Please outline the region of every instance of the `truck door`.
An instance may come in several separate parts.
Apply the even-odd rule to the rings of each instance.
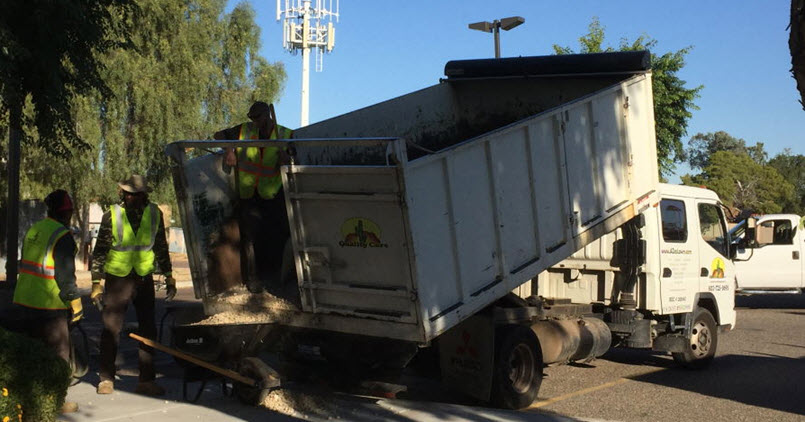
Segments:
[[[772,243],[751,249],[738,250],[737,258],[749,261],[739,263],[738,283],[741,289],[775,289],[798,288],[802,287],[802,259],[801,242],[794,239],[801,239],[802,235],[796,235],[798,222],[786,217],[782,217],[762,219],[757,224],[773,228],[773,238]]]
[[[734,302],[734,293],[732,289],[734,277],[734,267],[728,257],[728,246],[729,242],[724,215],[718,204],[704,200],[697,200],[697,207],[699,226],[699,292],[704,293],[712,293],[716,300],[719,307]],[[721,323],[731,323],[722,320]]]
[[[691,312],[693,305],[693,299],[698,287],[698,261],[696,253],[698,246],[694,205],[691,199],[664,197],[660,203],[660,218],[661,232],[660,240],[661,308],[664,314],[670,313]]]
[[[798,252],[799,250],[800,264],[800,288],[805,288],[805,260],[802,253],[805,253],[805,217],[801,217],[797,223],[797,228],[794,237],[795,247]]]

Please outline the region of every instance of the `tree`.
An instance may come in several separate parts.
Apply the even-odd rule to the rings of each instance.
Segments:
[[[216,130],[245,120],[249,104],[255,100],[276,101],[286,76],[282,64],[269,62],[258,54],[260,33],[253,9],[245,2],[225,14],[226,0],[189,0],[180,2],[153,0],[136,0],[138,14],[129,17],[119,16],[131,20],[130,48],[112,48],[97,56],[103,67],[99,74],[111,96],[97,90],[74,97],[70,104],[70,112],[74,119],[76,131],[84,145],[66,147],[72,158],[60,161],[55,166],[46,149],[35,145],[26,149],[23,158],[25,171],[22,175],[23,196],[35,198],[56,187],[66,188],[73,194],[78,210],[77,217],[82,227],[86,227],[86,206],[90,201],[107,205],[117,201],[117,182],[131,173],[145,174],[155,190],[151,195],[152,201],[170,204],[175,202],[167,158],[163,150],[168,143],[184,139],[207,139]],[[33,130],[31,138],[40,136]]]
[[[100,177],[111,187],[101,195],[104,202],[117,200],[114,182],[133,172],[146,175],[155,189],[153,199],[170,203],[174,197],[169,175],[169,162],[163,151],[168,143],[183,139],[204,139],[224,126],[243,121],[250,102],[259,99],[272,102],[278,98],[285,74],[282,64],[270,64],[258,54],[260,31],[255,22],[255,14],[249,3],[240,3],[229,13],[225,13],[226,0],[192,0],[181,2],[167,2],[160,0],[137,0],[140,11],[132,37],[133,49],[109,52],[104,58],[108,71],[103,75],[115,95],[112,100],[97,97],[87,100],[95,106],[95,113],[86,113],[80,125],[93,133],[91,142],[96,145],[101,156],[99,165]]]
[[[170,182],[169,163],[163,151],[168,143],[183,139],[204,139],[222,127],[244,120],[249,104],[256,99],[273,101],[278,98],[285,74],[282,64],[271,64],[258,54],[260,31],[255,22],[255,13],[247,3],[238,4],[230,13],[224,13],[226,2],[222,0],[193,0],[185,2],[166,2],[158,0],[137,0],[140,12],[135,19],[131,40],[133,48],[109,51],[103,58],[107,69],[102,76],[114,94],[112,98],[95,95],[82,97],[73,107],[81,133],[94,149],[94,154],[82,154],[61,171],[56,180],[67,180],[82,201],[92,200],[107,204],[117,201],[116,182],[131,173],[145,174],[155,189],[151,199],[163,203],[174,203],[173,187]],[[35,179],[47,181],[52,178],[43,167]],[[87,183],[87,171],[96,179],[91,183]]]
[[[797,83],[797,87],[801,96],[800,102],[805,110],[805,0],[791,0],[789,47],[792,60],[792,75]]]
[[[801,155],[794,155],[787,148],[784,152],[777,155],[769,161],[769,165],[777,170],[786,181],[793,185],[795,191],[793,201],[783,204],[783,211],[803,215],[805,214],[805,156]]]
[[[69,155],[68,146],[86,146],[76,132],[70,102],[74,96],[94,91],[111,94],[99,73],[104,69],[98,55],[126,44],[129,23],[136,10],[133,0],[77,0],[56,2],[39,0],[7,0],[0,15],[0,85],[0,104],[3,113],[8,115],[10,127],[20,129],[24,123],[36,128],[38,138],[25,137],[25,141],[38,141],[56,155]],[[22,109],[27,99],[33,105],[32,115],[22,115]]]
[[[665,177],[673,173],[676,163],[684,161],[685,157],[682,139],[687,133],[688,121],[692,115],[691,111],[697,109],[694,102],[703,86],[699,86],[691,89],[685,87],[686,82],[680,79],[677,74],[685,65],[684,57],[692,48],[688,47],[677,51],[658,55],[652,54],[652,78],[658,161],[661,175]],[[597,17],[594,17],[588,28],[588,33],[579,38],[580,53],[595,53],[616,51],[611,47],[604,47],[605,29],[600,23]],[[622,38],[618,50],[623,51],[649,50],[657,46],[657,41],[646,36],[640,36],[632,42]],[[570,54],[574,52],[572,48],[553,45],[556,54]]]
[[[747,146],[746,141],[732,136],[726,132],[722,131],[704,134],[698,133],[690,139],[685,153],[689,164],[691,168],[701,170],[710,165],[710,158],[716,151],[729,151],[741,154],[748,154],[757,164],[765,164],[769,156],[765,151],[764,144],[759,142],[754,146]]]
[[[794,187],[781,176],[773,167],[757,163],[746,152],[725,151],[715,151],[709,158],[708,163],[701,174],[693,176],[687,175],[682,177],[683,184],[698,186],[703,185],[717,193],[726,204],[739,209],[760,213],[777,213],[783,211],[783,204],[794,201]]]
[[[36,141],[54,156],[68,156],[70,146],[80,148],[86,145],[76,133],[70,102],[75,96],[95,91],[108,96],[109,90],[100,76],[102,66],[97,55],[125,43],[129,20],[136,10],[132,0],[77,0],[56,2],[40,0],[8,0],[3,3],[0,21],[0,113],[8,123],[9,136],[7,169],[8,175],[7,252],[8,256],[7,275],[9,281],[16,280],[19,179],[19,159],[20,145],[23,140],[30,143],[35,139],[25,135],[32,131],[23,132],[23,125],[36,128]],[[23,109],[29,103],[33,112],[24,115]]]

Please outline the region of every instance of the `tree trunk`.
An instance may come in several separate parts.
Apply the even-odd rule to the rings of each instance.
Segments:
[[[20,148],[22,129],[21,125],[22,103],[10,107],[9,131],[8,174],[8,201],[6,221],[6,249],[7,253],[6,272],[6,286],[14,286],[17,280],[18,268],[18,247],[19,225],[19,179],[20,157]]]
[[[89,204],[85,202],[83,204],[79,205],[76,214],[80,229],[79,254],[85,266],[84,270],[89,270],[89,241],[88,243],[89,236]]]
[[[792,59],[792,74],[797,83],[797,87],[801,96],[801,103],[805,111],[805,0],[792,0],[791,5],[789,46]]]

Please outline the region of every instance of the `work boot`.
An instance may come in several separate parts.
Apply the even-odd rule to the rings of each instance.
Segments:
[[[114,391],[114,386],[113,381],[108,380],[104,380],[99,383],[97,389],[97,394],[112,394]]]
[[[65,401],[60,410],[61,415],[62,414],[69,413],[73,413],[78,411],[78,406],[76,402],[71,402]]]
[[[165,394],[165,389],[157,384],[153,381],[146,382],[139,382],[135,389],[135,393],[150,396],[161,396]]]

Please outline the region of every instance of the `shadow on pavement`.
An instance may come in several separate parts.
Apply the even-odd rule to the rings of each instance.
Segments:
[[[735,308],[764,309],[805,309],[805,294],[759,294],[755,295],[736,295],[735,300]]]
[[[704,395],[805,416],[805,402],[802,389],[805,372],[805,358],[795,359],[771,355],[759,356],[724,355],[716,358],[706,371],[696,371],[673,367],[648,374],[632,377],[630,379],[698,393]],[[673,362],[669,362],[666,366],[673,366]]]

